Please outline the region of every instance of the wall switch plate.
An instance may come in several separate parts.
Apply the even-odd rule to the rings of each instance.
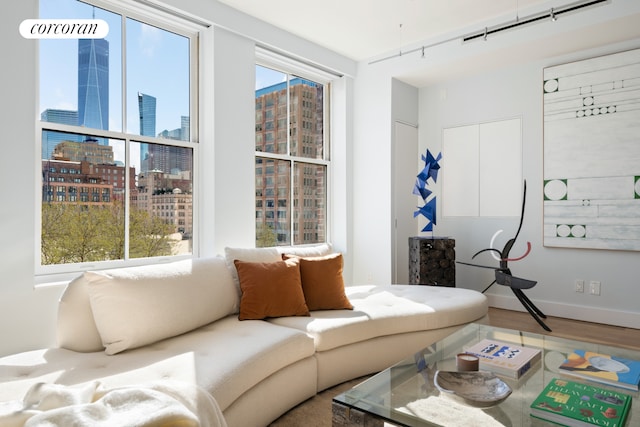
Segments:
[[[590,284],[590,294],[593,295],[600,295],[601,289],[601,282],[597,281],[591,281]]]
[[[585,281],[581,279],[576,279],[575,282],[575,292],[583,293],[584,291],[584,289]]]

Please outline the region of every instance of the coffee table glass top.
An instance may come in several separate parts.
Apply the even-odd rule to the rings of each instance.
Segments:
[[[466,425],[489,426],[538,426],[555,425],[530,416],[529,406],[552,378],[560,377],[629,394],[634,397],[625,426],[640,426],[640,405],[637,392],[567,376],[558,372],[558,368],[570,352],[580,349],[640,360],[640,352],[632,350],[571,340],[545,335],[499,328],[477,324],[469,324],[447,337],[427,347],[414,355],[375,375],[351,389],[335,397],[334,402],[353,408],[399,426],[461,426]],[[518,380],[502,376],[498,377],[510,386],[513,392],[505,401],[493,407],[482,409],[460,404],[442,395],[434,385],[434,376],[437,370],[456,371],[456,355],[484,338],[498,340],[526,347],[542,349],[542,359]]]

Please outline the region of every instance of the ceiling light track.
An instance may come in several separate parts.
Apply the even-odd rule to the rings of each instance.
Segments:
[[[517,19],[513,21],[491,27],[486,27],[483,30],[463,37],[462,42],[464,43],[480,39],[486,40],[487,37],[501,32],[540,22],[551,21],[556,21],[560,16],[607,3],[611,3],[611,0],[583,0],[577,2],[565,5],[560,7],[552,8],[546,13],[540,13]]]
[[[499,25],[484,28],[480,31],[465,35],[452,37],[444,40],[405,51],[400,50],[397,54],[382,58],[369,62],[370,65],[390,59],[406,55],[418,51],[422,51],[422,58],[425,58],[425,49],[448,43],[461,38],[462,44],[478,40],[486,40],[492,35],[505,31],[510,30],[537,23],[549,21],[556,21],[560,16],[582,11],[589,8],[606,4],[613,0],[580,0],[575,2],[567,4],[563,6],[551,8],[548,12],[543,12],[523,17],[519,17],[516,10],[516,19]]]

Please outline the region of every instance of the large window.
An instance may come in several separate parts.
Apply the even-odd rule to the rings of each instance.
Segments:
[[[75,0],[40,0],[40,18],[61,19],[103,19],[110,27],[105,39],[44,39],[40,41],[39,128],[41,168],[37,173],[41,178],[40,273],[46,274],[127,263],[133,259],[188,255],[192,253],[194,231],[193,200],[194,166],[197,149],[197,80],[197,27],[155,10],[119,9],[102,0],[92,4]]]
[[[282,245],[295,245],[325,242],[327,238],[327,199],[329,161],[328,126],[329,85],[262,65],[256,65],[255,118],[255,166],[256,188],[255,203],[256,217],[256,243],[258,247]]]

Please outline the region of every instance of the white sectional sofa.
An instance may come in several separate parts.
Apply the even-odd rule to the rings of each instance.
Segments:
[[[0,402],[19,402],[38,382],[73,387],[98,381],[101,387],[109,390],[162,381],[193,385],[213,397],[227,425],[232,427],[265,426],[288,410],[322,390],[349,379],[381,370],[469,323],[485,317],[488,307],[487,299],[480,292],[458,288],[399,285],[373,286],[346,286],[344,292],[353,309],[310,310],[309,315],[271,317],[261,320],[239,320],[246,289],[234,266],[234,260],[256,263],[282,262],[282,253],[306,257],[318,257],[331,253],[329,244],[309,248],[227,249],[225,256],[176,262],[152,267],[134,267],[83,274],[68,285],[59,303],[58,330],[58,347],[30,351],[0,358]]]

